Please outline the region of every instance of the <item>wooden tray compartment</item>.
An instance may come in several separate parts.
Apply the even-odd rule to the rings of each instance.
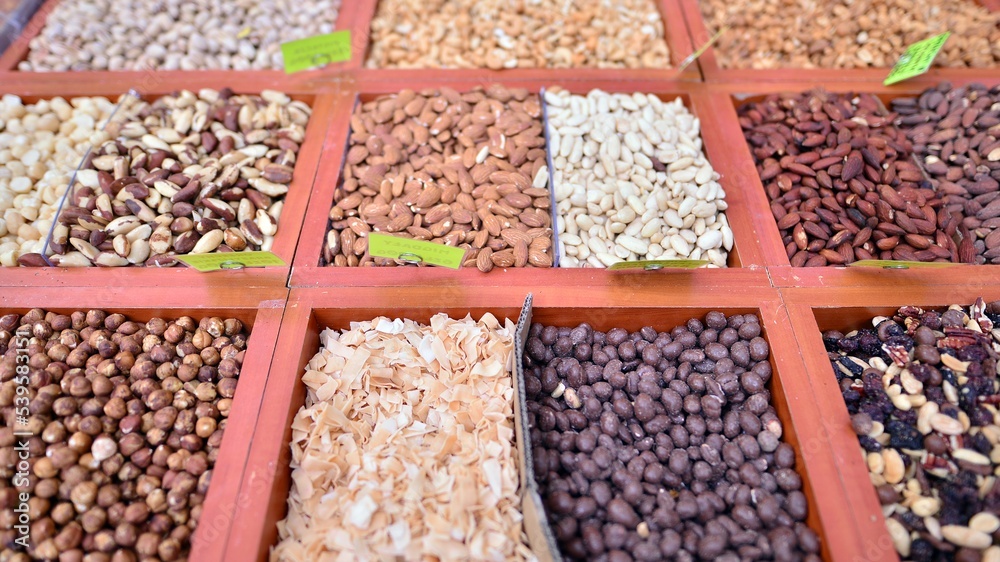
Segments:
[[[182,264],[163,269],[140,267],[108,268],[60,268],[56,267],[34,268],[15,267],[3,268],[0,286],[184,286],[202,284],[239,284],[247,286],[285,287],[287,281],[299,233],[310,196],[310,189],[322,154],[327,122],[333,108],[335,96],[328,93],[315,93],[306,88],[298,88],[286,92],[291,98],[308,103],[314,111],[307,126],[305,139],[299,151],[293,178],[279,222],[279,228],[271,251],[280,257],[287,265],[283,267],[273,267],[202,274]],[[61,95],[68,99],[79,95],[102,96],[113,100],[129,90],[127,86],[120,90],[116,84],[92,84],[94,91],[69,95],[51,93],[47,87],[38,89],[46,92],[40,94],[29,88],[23,88],[22,98],[28,103]],[[152,100],[180,88],[193,89],[226,87],[229,83],[205,76],[201,81],[190,82],[179,87],[175,84],[158,82],[157,91],[141,96],[147,100]],[[258,93],[262,88],[245,87],[242,83],[236,93]],[[4,92],[20,94],[19,89]]]
[[[438,290],[434,288],[371,288],[363,289],[293,289],[273,365],[273,375],[267,386],[233,525],[226,549],[233,560],[264,560],[277,535],[275,523],[284,517],[290,481],[289,458],[290,423],[306,395],[300,381],[305,365],[318,349],[318,334],[324,327],[345,328],[350,321],[365,320],[380,315],[425,321],[437,311],[460,317],[470,312],[475,317],[488,310],[498,317],[516,318],[524,295],[501,288],[479,288],[474,293],[461,288]],[[815,413],[809,378],[801,376],[802,364],[783,308],[773,290],[746,289],[744,293],[708,292],[695,296],[687,293],[657,298],[600,297],[602,290],[582,289],[569,296],[562,287],[539,287],[534,290],[534,321],[573,326],[585,320],[601,330],[616,326],[635,329],[647,324],[664,330],[711,310],[757,314],[771,347],[773,405],[778,411],[785,429],[783,439],[796,447],[797,465],[810,505],[808,524],[822,536],[825,560],[847,559],[861,547],[844,538],[859,535],[849,504],[845,506],[837,469],[825,439],[818,436],[823,422]]]
[[[253,426],[256,421],[268,375],[288,290],[272,289],[244,289],[238,292],[224,289],[198,288],[172,292],[121,288],[89,289],[85,292],[28,288],[4,289],[0,299],[0,315],[13,312],[23,314],[32,308],[67,313],[78,310],[100,309],[124,314],[131,320],[143,322],[155,317],[173,319],[187,315],[199,320],[204,317],[215,316],[241,319],[250,335],[247,351],[218,459],[213,470],[213,479],[196,532],[192,539],[190,559],[200,561],[218,561],[231,560],[224,549],[224,537],[228,535],[238,491],[238,485],[245,466]]]
[[[775,286],[784,287],[841,286],[858,286],[891,282],[908,286],[939,285],[977,281],[988,283],[1000,280],[1000,269],[993,265],[975,266],[963,266],[939,269],[882,270],[871,268],[854,268],[842,266],[808,267],[791,267],[751,152],[738,122],[737,108],[748,102],[761,101],[767,94],[789,92],[803,92],[819,87],[838,93],[859,92],[875,94],[887,105],[895,98],[917,96],[930,85],[916,82],[890,87],[861,82],[838,82],[822,84],[811,82],[759,84],[730,83],[713,85],[709,101],[716,114],[717,134],[728,141],[730,148],[725,165],[732,167],[719,172],[729,175],[741,183],[743,196],[750,201],[749,206],[756,210],[751,217],[764,254],[764,262]],[[990,85],[1000,82],[998,78],[990,80],[979,80]],[[955,80],[956,85],[968,84],[972,80]]]
[[[748,84],[763,82],[793,82],[805,80],[826,84],[841,81],[859,81],[881,86],[883,81],[889,74],[891,67],[856,69],[819,68],[809,69],[790,67],[771,69],[725,68],[721,67],[713,47],[704,52],[698,59],[705,81],[710,82],[740,82]],[[947,80],[976,80],[1000,75],[1000,66],[985,68],[949,68],[933,67],[924,75],[911,79],[906,83],[920,83],[926,87]],[[714,33],[709,31],[699,6],[699,0],[679,0],[685,17],[695,50],[708,43]],[[1000,3],[996,0],[974,0],[992,12],[1000,11]]]
[[[356,98],[367,101],[380,95],[395,93],[404,88],[420,89],[442,85],[437,81],[425,78],[414,82],[368,83],[365,90],[343,89],[336,103],[327,140],[325,157],[320,165],[294,265],[291,284],[298,287],[344,285],[401,285],[460,279],[465,283],[480,284],[504,283],[526,286],[558,280],[576,285],[583,284],[617,285],[620,279],[649,278],[662,272],[645,275],[611,272],[604,269],[576,269],[496,268],[486,275],[471,267],[456,271],[427,267],[414,268],[374,267],[359,268],[319,266],[328,227],[328,216],[343,168],[345,151],[350,132],[349,120]],[[701,85],[649,81],[623,82],[610,80],[577,82],[531,80],[505,83],[513,87],[525,87],[533,91],[557,85],[576,93],[585,93],[595,88],[611,92],[652,92],[669,101],[680,96],[689,110],[701,120],[701,132],[707,158],[722,176],[719,181],[726,190],[727,216],[734,234],[734,247],[729,256],[729,270],[706,270],[672,271],[669,277],[695,283],[722,279],[752,277],[762,272],[763,254],[759,246],[754,218],[762,213],[770,213],[767,203],[754,201],[731,148],[732,141],[721,133],[719,112],[716,103]],[[448,86],[463,91],[493,83],[492,77],[448,82]]]
[[[54,72],[23,72],[18,70],[18,64],[27,59],[30,50],[29,41],[39,35],[44,28],[47,17],[53,12],[59,2],[68,0],[46,0],[25,26],[21,34],[0,57],[0,76],[4,83],[21,77],[38,78],[48,75],[56,77],[71,75],[99,82],[121,79],[129,80],[135,85],[145,80],[149,79],[150,75],[160,76],[172,83],[177,79],[193,74],[218,75],[233,75],[251,77],[259,83],[264,82],[292,83],[344,70],[348,63],[331,64],[328,68],[314,70],[299,74],[292,78],[285,74],[283,69],[237,71],[233,70],[218,70],[172,71],[150,70],[110,71],[77,71],[64,73]],[[338,31],[352,29],[357,15],[357,3],[352,1],[343,1],[334,29]],[[357,42],[353,48],[357,51]]]
[[[485,76],[492,80],[507,81],[526,79],[587,80],[599,79],[612,75],[625,79],[655,79],[701,81],[702,75],[697,65],[692,64],[679,73],[677,67],[694,50],[679,0],[651,0],[659,10],[664,28],[664,35],[670,51],[671,67],[666,69],[654,68],[629,69],[619,68],[608,69],[594,68],[519,68],[493,71],[487,68],[467,69],[428,68],[414,69],[379,68],[364,68],[370,47],[370,25],[375,16],[379,0],[357,0],[357,14],[353,22],[354,52],[349,68],[362,71],[366,78],[378,81],[387,80],[409,81],[415,79],[429,78],[440,81],[475,76]]]
[[[892,287],[807,288],[783,290],[784,301],[790,316],[790,324],[801,351],[805,367],[803,375],[810,380],[816,395],[816,413],[823,421],[822,434],[828,437],[845,491],[842,501],[853,508],[861,530],[858,553],[868,560],[899,561],[885,526],[879,501],[868,477],[868,469],[860,452],[857,437],[851,427],[850,418],[828,358],[821,336],[823,331],[834,329],[845,332],[871,326],[871,319],[880,315],[892,315],[903,305],[913,305],[929,310],[943,310],[953,303],[968,307],[980,296],[988,302],[1000,299],[1000,286],[971,282],[947,287],[908,288],[902,291]]]

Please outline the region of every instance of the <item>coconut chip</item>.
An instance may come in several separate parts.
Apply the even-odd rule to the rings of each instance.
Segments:
[[[368,322],[352,323],[350,329],[339,333],[328,329],[320,334],[321,349],[311,360],[302,379],[307,389],[306,401],[292,422],[292,480],[287,517],[278,525],[280,543],[271,550],[271,560],[308,561],[380,559],[429,560],[534,560],[526,541],[520,509],[517,452],[514,441],[512,368],[514,323],[507,319],[503,325],[490,313],[476,323],[470,316],[458,321],[438,313],[426,327],[413,321],[380,317]]]

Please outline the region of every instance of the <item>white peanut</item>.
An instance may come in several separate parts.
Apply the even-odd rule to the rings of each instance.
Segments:
[[[647,94],[611,94],[595,89],[583,97],[557,88],[545,92],[550,140],[558,138],[558,146],[550,145],[557,210],[562,220],[557,222],[562,267],[607,266],[621,260],[670,259],[708,259],[713,267],[724,267],[734,239],[726,217],[725,193],[703,151],[698,120],[688,112],[679,98],[669,103]],[[584,248],[598,256],[595,260],[581,257]]]
[[[101,97],[66,99],[59,97],[26,104],[17,96],[5,95],[0,98],[0,249],[0,266],[16,266],[18,257],[25,253],[41,252],[47,234],[52,224],[58,203],[68,185],[71,174],[92,142],[103,142],[107,136],[97,128],[110,116],[114,103]]]

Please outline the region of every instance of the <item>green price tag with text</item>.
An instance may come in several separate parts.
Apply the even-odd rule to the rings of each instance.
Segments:
[[[254,267],[285,266],[285,262],[279,257],[271,252],[257,251],[259,252],[230,252],[199,254],[189,254],[177,257],[178,260],[201,272],[206,272],[222,270],[235,270]]]
[[[694,269],[710,263],[708,260],[695,260],[682,259],[678,260],[654,260],[624,261],[616,263],[609,267],[609,270],[622,270],[641,269],[649,271],[664,269]]]
[[[351,31],[339,31],[328,34],[315,36],[281,44],[281,49],[284,60],[285,72],[289,74],[324,66],[331,63],[345,61],[351,59]]]
[[[912,44],[900,58],[885,80],[883,85],[891,85],[927,72],[936,56],[950,35],[950,31],[940,35]]]
[[[436,243],[393,236],[377,233],[368,234],[370,256],[396,259],[413,263],[422,263],[456,269],[460,269],[466,253],[465,249]]]
[[[964,264],[945,262],[926,262],[908,261],[886,260],[876,260],[861,260],[847,264],[851,267],[867,267],[887,269],[900,269],[923,268],[938,269],[966,265]]]

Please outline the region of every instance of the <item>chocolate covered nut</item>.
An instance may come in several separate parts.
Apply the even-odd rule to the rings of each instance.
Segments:
[[[780,441],[781,425],[768,401],[769,350],[756,316],[740,316],[732,322],[722,313],[714,312],[663,334],[651,328],[632,333],[620,328],[568,337],[569,350],[559,350],[566,356],[584,344],[600,350],[599,380],[579,388],[583,411],[577,412],[564,397],[555,398],[539,386],[526,390],[536,478],[563,555],[574,560],[594,558],[643,560],[676,559],[741,559],[749,545],[762,542],[790,559],[818,560],[819,542],[815,534],[802,524],[808,512],[800,476],[794,471],[795,455],[791,446]],[[531,329],[524,365],[526,381],[554,375],[549,385],[567,384],[571,371],[553,350],[571,330],[535,324]],[[627,360],[631,349],[645,343],[644,351],[675,346],[661,365]],[[742,366],[721,363],[740,346],[744,355]],[[693,364],[716,360],[726,368],[699,372]],[[556,420],[579,412],[586,423],[577,427]],[[726,345],[712,340],[723,328],[731,330]],[[594,358],[578,362],[583,372],[595,366]]]

